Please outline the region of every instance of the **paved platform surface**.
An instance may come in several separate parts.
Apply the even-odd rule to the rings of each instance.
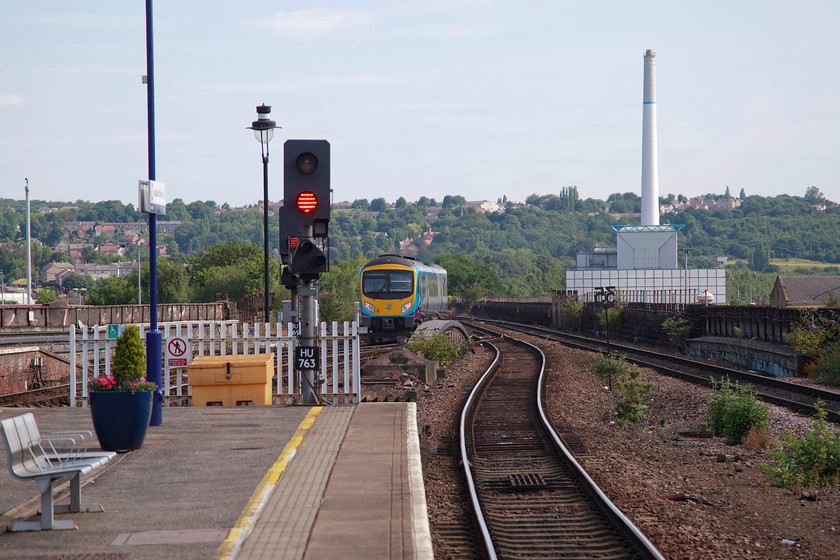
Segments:
[[[149,428],[143,449],[124,454],[83,480],[82,502],[102,504],[104,513],[57,514],[56,519],[74,519],[78,530],[0,534],[0,558],[68,560],[81,559],[135,559],[280,558],[299,559],[342,558],[346,559],[433,558],[425,502],[413,403],[373,403],[338,407],[228,407],[163,409],[163,426]],[[15,480],[9,472],[5,449],[0,449],[3,459],[0,474],[0,531],[21,519],[38,520],[39,496],[35,483]],[[89,413],[81,408],[31,409],[42,431],[92,429]],[[0,417],[15,416],[29,409],[0,409]],[[56,503],[67,503],[60,492]]]

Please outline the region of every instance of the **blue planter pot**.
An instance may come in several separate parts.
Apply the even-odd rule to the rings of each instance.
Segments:
[[[95,432],[102,448],[107,451],[123,452],[138,449],[142,446],[149,423],[152,411],[152,391],[131,393],[127,392],[90,392],[90,410]]]

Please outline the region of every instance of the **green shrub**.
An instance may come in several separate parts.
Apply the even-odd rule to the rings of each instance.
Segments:
[[[613,308],[605,308],[597,312],[597,316],[600,324],[610,331],[619,331],[621,327],[622,315],[624,307],[617,302]]]
[[[837,486],[840,481],[840,433],[826,422],[826,411],[817,403],[812,430],[799,437],[788,430],[782,442],[768,452],[774,460],[774,465],[761,465],[762,471],[773,481],[784,486],[809,488],[814,487]]]
[[[840,323],[833,319],[835,315],[828,313],[807,312],[785,337],[787,344],[800,355],[811,358],[818,357],[828,348],[840,341]]]
[[[602,381],[615,380],[620,381],[630,376],[633,371],[637,371],[637,366],[629,362],[622,356],[611,354],[600,354],[595,360],[587,366],[588,370],[595,375]]]
[[[840,343],[835,343],[827,349],[821,357],[812,365],[807,370],[808,376],[819,378],[831,384],[840,385]]]
[[[145,376],[145,351],[140,336],[138,327],[134,325],[127,325],[117,340],[112,365],[111,372],[118,385],[129,384]]]
[[[560,322],[562,327],[569,329],[576,330],[580,327],[581,313],[583,306],[583,302],[579,301],[567,301],[560,307]]]
[[[429,337],[421,335],[412,339],[406,346],[407,350],[423,355],[428,360],[434,360],[438,361],[441,367],[446,367],[452,363],[459,354],[461,350],[461,345],[448,341],[446,336],[442,333],[438,333]]]
[[[691,324],[689,320],[681,316],[672,316],[665,320],[661,325],[663,330],[671,342],[681,350],[685,349],[685,342],[691,330]]]
[[[36,304],[48,304],[58,300],[58,295],[54,289],[48,288],[43,288],[37,291]]]
[[[629,372],[629,379],[618,382],[618,387],[622,395],[617,404],[616,409],[616,421],[619,425],[623,425],[625,421],[634,422],[640,422],[646,417],[647,411],[647,407],[643,402],[645,397],[652,389],[653,383],[642,383],[639,379],[639,370],[634,366]]]
[[[739,444],[745,435],[751,428],[766,429],[769,424],[769,415],[767,405],[759,400],[749,385],[743,386],[737,383],[733,385],[727,380],[713,383],[717,393],[710,398],[707,407],[707,413],[709,417],[712,431],[716,436],[721,437],[727,445]]]

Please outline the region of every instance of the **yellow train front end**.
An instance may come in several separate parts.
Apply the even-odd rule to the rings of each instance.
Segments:
[[[361,302],[361,314],[362,326],[367,328],[369,341],[397,340],[411,332],[414,328],[418,313],[415,269],[402,262],[387,262],[377,263],[378,258],[364,266],[360,272]]]

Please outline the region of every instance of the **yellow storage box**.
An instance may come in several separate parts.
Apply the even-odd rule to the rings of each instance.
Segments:
[[[245,404],[272,405],[272,383],[274,360],[274,353],[269,354],[214,356],[199,356],[194,358],[189,366],[189,383],[192,389],[192,406],[210,406],[214,405],[233,406]]]

